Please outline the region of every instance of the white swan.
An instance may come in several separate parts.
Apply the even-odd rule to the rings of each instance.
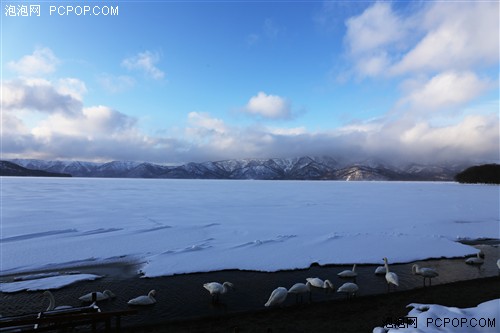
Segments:
[[[499,270],[500,268],[500,259],[498,259],[496,263],[497,263],[497,266]]]
[[[211,296],[213,301],[218,300],[220,294],[224,294],[228,292],[229,288],[234,288],[234,285],[230,282],[227,282],[227,281],[222,284],[221,284],[217,282],[211,282],[203,284],[203,287],[207,290],[208,290]]]
[[[386,271],[385,277],[387,282],[388,290],[389,293],[390,289],[390,285],[392,284],[396,286],[399,286],[399,279],[397,274],[393,272],[390,272],[388,264],[388,260],[385,256],[383,259],[384,260],[384,264]]]
[[[424,267],[420,268],[418,264],[413,264],[412,269],[413,274],[417,274],[423,276],[424,282],[424,287],[426,286],[425,282],[428,277],[429,280],[429,285],[431,285],[431,279],[438,276],[439,274],[435,269],[431,268]]]
[[[482,265],[484,263],[484,259],[481,258],[481,252],[478,252],[476,257],[472,257],[465,260],[466,265],[467,264],[474,265]]]
[[[92,302],[93,300],[93,294],[95,294],[95,301],[101,301],[116,297],[110,290],[105,290],[102,292],[94,292],[86,294],[78,298],[83,302]]]
[[[151,305],[156,303],[156,299],[153,297],[156,295],[156,291],[155,290],[151,290],[148,294],[149,295],[142,295],[132,299],[127,302],[127,304],[132,305]]]
[[[286,288],[282,287],[278,287],[272,292],[269,299],[265,304],[266,307],[277,305],[281,305],[286,299],[288,292]]]
[[[358,285],[354,283],[348,282],[346,283],[345,283],[337,289],[337,292],[342,293],[346,293],[347,297],[350,297],[355,295],[355,294],[359,289]]]
[[[302,283],[297,283],[292,286],[288,291],[288,293],[295,294],[296,296],[296,300],[298,303],[298,300],[299,294],[302,300],[302,295],[306,293],[309,293],[309,297],[311,300],[311,288],[310,290],[311,284],[312,283],[308,282],[306,284]]]
[[[356,264],[354,264],[352,270],[345,270],[337,274],[339,277],[344,278],[349,278],[356,277],[357,275],[356,270],[355,272],[356,266]]]
[[[314,278],[308,278],[305,280],[311,284],[311,286],[318,288],[322,288],[325,289],[330,290],[334,288],[333,285],[328,279],[323,281],[322,279],[316,277]]]
[[[375,275],[385,275],[386,273],[386,271],[385,266],[378,266],[375,270]]]
[[[43,292],[43,295],[49,299],[49,305],[46,310],[47,311],[60,310],[67,309],[71,309],[72,307],[73,306],[64,305],[55,307],[55,299],[52,293],[48,290],[47,290]]]

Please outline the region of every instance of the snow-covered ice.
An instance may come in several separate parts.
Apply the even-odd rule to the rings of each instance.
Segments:
[[[436,332],[443,333],[449,332],[458,333],[491,333],[498,332],[498,327],[500,320],[500,299],[495,299],[480,304],[476,307],[464,309],[433,304],[421,304],[413,303],[406,306],[411,309],[406,317],[415,320],[415,323],[408,324],[408,327],[403,327],[395,328],[389,327],[385,328],[375,328],[372,332],[403,333],[432,333]]]
[[[381,263],[381,258],[388,257],[391,263],[406,262],[428,258],[454,257],[477,253],[475,248],[455,242],[463,238],[499,238],[499,190],[498,186],[466,185],[450,183],[294,181],[174,180],[62,178],[15,178],[3,177],[2,182],[1,258],[1,276],[98,264],[116,260],[145,262],[141,269],[146,277],[230,269],[273,271],[308,267],[312,263],[326,264]]]

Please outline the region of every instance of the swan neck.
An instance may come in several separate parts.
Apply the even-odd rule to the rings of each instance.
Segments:
[[[46,311],[50,311],[54,310],[55,306],[55,300],[53,295],[51,294],[53,293],[47,292],[46,295],[49,299],[49,304]]]

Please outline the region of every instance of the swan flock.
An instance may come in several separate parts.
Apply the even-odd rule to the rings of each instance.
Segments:
[[[282,306],[289,294],[295,295],[297,303],[305,295],[309,295],[309,301],[314,290],[325,290],[325,292],[335,291],[334,285],[330,280],[317,277],[309,277],[303,282],[298,282],[294,284],[288,289],[281,286],[276,287],[271,293],[264,307]],[[345,282],[336,289],[337,293],[343,293],[349,298],[355,296],[360,289],[358,285],[354,283],[358,274],[355,263],[351,270],[342,271],[336,274],[340,278],[353,278],[354,282]],[[216,282],[208,282],[203,284],[203,288],[208,291],[214,302],[219,300],[219,296],[227,294],[230,290],[234,290],[234,285],[230,282],[226,281],[222,283]],[[375,275],[383,275],[386,279],[388,293],[391,288],[399,288],[399,276],[390,269],[388,258],[383,258],[384,265],[376,267]],[[413,264],[411,269],[413,274],[422,276],[424,288],[426,285],[426,280],[429,280],[429,286],[432,286],[432,279],[438,277],[439,273],[436,269],[428,267],[422,267],[418,264]],[[108,300],[117,297],[109,290],[105,290],[101,292],[90,292],[78,298],[82,302],[96,302]],[[131,299],[126,303],[133,306],[152,305],[156,303],[156,290],[152,289],[147,295],[142,295]],[[69,309],[73,307],[68,305],[56,306],[54,295],[48,289],[42,294],[50,301],[46,311]],[[465,263],[472,265],[480,265],[484,263],[484,260],[478,252],[477,255],[466,259]],[[500,271],[500,258],[495,262]]]

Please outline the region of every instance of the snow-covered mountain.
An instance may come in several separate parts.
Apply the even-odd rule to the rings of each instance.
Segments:
[[[35,169],[26,168],[14,163],[7,161],[0,161],[0,176],[18,176],[41,177],[69,177],[72,175],[65,173],[57,173],[51,172]]]
[[[446,181],[453,180],[453,176],[468,166],[460,165],[449,166],[421,165],[413,164],[401,167],[387,165],[372,160],[353,164],[342,163],[331,157],[306,157],[283,159],[278,158],[264,159],[237,159],[211,162],[195,163],[189,163],[177,166],[168,166],[156,164],[126,161],[116,161],[104,163],[73,161],[51,161],[24,159],[14,159],[9,161],[26,168],[59,173],[66,173],[76,177],[142,178],[206,179],[251,179],[274,180],[345,180],[349,181],[358,180],[433,180]]]

